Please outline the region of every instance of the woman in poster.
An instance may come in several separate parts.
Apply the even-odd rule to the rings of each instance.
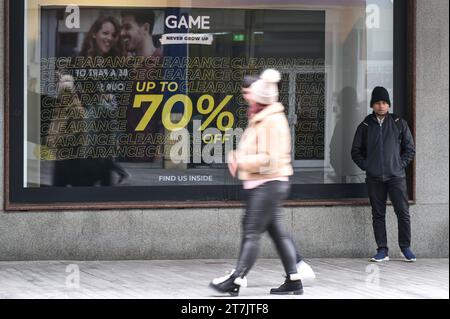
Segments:
[[[232,274],[220,280],[214,280],[209,286],[217,291],[235,296],[239,294],[240,287],[245,285],[245,277],[255,263],[259,249],[260,239],[263,233],[267,231],[274,242],[283,264],[286,274],[286,282],[279,287],[271,289],[270,294],[303,294],[302,281],[297,269],[296,260],[296,250],[292,240],[284,228],[283,221],[282,203],[288,196],[290,188],[289,176],[293,174],[293,169],[291,163],[291,143],[290,131],[283,105],[278,102],[278,83],[282,78],[278,71],[270,69],[263,72],[258,80],[250,86],[249,111],[249,123],[239,143],[237,150],[230,153],[228,159],[230,173],[243,181],[243,187],[248,193],[245,212],[242,222],[243,235],[238,262]]]
[[[60,71],[58,75],[59,79],[57,85],[57,95],[56,100],[62,105],[61,109],[72,110],[71,116],[51,120],[50,126],[63,127],[69,128],[57,135],[62,139],[71,135],[77,139],[83,136],[85,133],[77,129],[79,123],[85,121],[84,109],[75,90],[73,77],[69,74]],[[87,186],[86,174],[83,159],[70,157],[68,158],[61,158],[57,157],[54,161],[52,180],[52,185],[58,187],[75,186]],[[58,149],[66,151],[72,151],[69,153],[77,154],[79,145],[68,145],[64,143],[58,143]],[[51,134],[44,137],[47,140],[42,144],[47,146],[50,138],[51,140]],[[68,101],[63,103],[60,101]]]
[[[126,54],[121,37],[121,27],[119,21],[115,18],[111,16],[101,16],[92,25],[84,41],[80,55],[86,57],[96,57],[100,56],[105,57],[125,56]],[[110,186],[113,184],[112,177],[112,173],[115,172],[119,175],[118,183],[120,183],[126,178],[130,176],[115,160],[112,156],[105,158],[91,158],[86,161],[87,169],[90,173],[91,181],[92,185],[100,182],[100,186]],[[102,102],[97,105],[86,105],[85,108],[99,107],[111,109],[117,108],[113,93],[105,89],[101,92],[97,92]],[[99,121],[112,121],[117,120],[114,118],[102,118],[92,119]],[[112,82],[118,79],[108,78],[106,84],[103,80],[102,87],[106,87],[107,82]],[[95,132],[94,134],[113,134],[116,132]]]
[[[111,16],[102,16],[95,21],[88,32],[84,40],[81,51],[79,55],[87,57],[104,56],[102,57],[115,56],[121,56],[126,55],[123,45],[123,43],[120,38],[121,27],[119,21],[115,18]]]

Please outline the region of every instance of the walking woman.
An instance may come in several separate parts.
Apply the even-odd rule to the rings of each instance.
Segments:
[[[288,196],[290,188],[289,176],[293,174],[293,169],[291,163],[291,140],[289,128],[283,105],[278,102],[278,86],[281,76],[278,71],[270,69],[263,72],[258,80],[250,86],[249,123],[243,135],[236,151],[231,152],[228,156],[228,162],[230,173],[234,176],[238,174],[239,179],[243,181],[243,186],[247,193],[246,210],[242,220],[243,235],[238,262],[235,269],[229,276],[215,279],[211,282],[210,287],[221,293],[228,293],[233,296],[237,296],[241,286],[245,286],[245,277],[255,263],[258,254],[261,236],[267,230],[274,243],[281,259],[286,275],[286,280],[280,287],[271,289],[270,294],[303,294],[303,288],[301,280],[296,268],[296,250],[292,240],[284,228],[283,221],[282,203]]]

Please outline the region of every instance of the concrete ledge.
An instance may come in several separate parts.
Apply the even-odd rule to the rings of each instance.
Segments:
[[[242,209],[221,210],[209,209],[202,210],[112,211],[17,213],[0,214],[0,260],[72,260],[161,259],[237,258],[240,242]],[[376,248],[372,231],[370,207],[333,207],[313,208],[286,208],[286,228],[291,233],[301,252],[306,258],[353,257],[367,257],[374,253]],[[448,205],[433,205],[416,205],[411,207],[412,223],[412,246],[416,254],[423,258],[449,257],[449,224]],[[392,256],[401,256],[397,246],[397,230],[395,214],[390,206],[387,219],[388,237]],[[264,258],[278,257],[274,247],[266,234],[261,243],[260,256]]]

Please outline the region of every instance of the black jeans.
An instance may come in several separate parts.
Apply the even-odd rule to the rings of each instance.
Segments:
[[[297,273],[296,264],[296,250],[291,238],[285,230],[283,222],[282,202],[287,198],[290,188],[289,182],[277,181],[271,181],[249,191],[246,206],[246,210],[242,220],[243,234],[241,245],[240,253],[235,272],[236,275],[242,277],[246,275],[254,264],[256,260],[259,250],[259,244],[262,234],[267,231],[273,241],[280,256],[284,268],[287,275]]]
[[[387,181],[381,181],[368,177],[366,180],[370,202],[372,207],[373,227],[376,241],[378,248],[388,248],[387,241],[385,218],[386,214],[386,203],[388,194],[397,216],[398,224],[398,239],[400,248],[409,248],[411,241],[411,230],[406,178],[394,178]]]

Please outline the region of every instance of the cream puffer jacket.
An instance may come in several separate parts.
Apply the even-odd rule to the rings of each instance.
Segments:
[[[284,106],[280,103],[275,103],[268,106],[251,118],[247,127],[242,136],[235,154],[238,167],[238,176],[240,180],[249,180],[268,179],[293,175],[293,170],[291,160],[291,140],[290,131],[287,119],[284,112]]]

